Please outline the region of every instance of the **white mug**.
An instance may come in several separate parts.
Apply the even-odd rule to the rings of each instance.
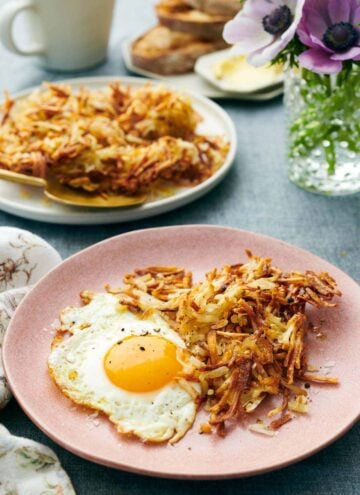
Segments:
[[[7,49],[19,55],[29,56],[35,55],[40,57],[43,65],[49,69],[67,71],[81,70],[95,65],[104,60],[106,56],[114,4],[114,0],[9,0],[0,10],[0,39]],[[33,40],[31,45],[26,48],[19,47],[14,38],[13,25],[18,13],[28,11],[27,19]]]

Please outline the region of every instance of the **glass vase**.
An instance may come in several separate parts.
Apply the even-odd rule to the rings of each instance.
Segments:
[[[287,145],[290,180],[301,187],[315,193],[335,196],[352,194],[360,191],[360,67],[350,64],[337,75],[319,75],[303,69],[289,69],[286,76],[284,98],[286,111],[287,133]]]

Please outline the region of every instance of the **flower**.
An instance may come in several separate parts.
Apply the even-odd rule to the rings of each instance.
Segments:
[[[283,50],[294,37],[298,24],[300,21],[305,0],[248,0],[242,9],[233,20],[229,21],[225,26],[223,35],[225,40],[231,44],[235,44],[234,52],[242,55],[247,54],[249,62],[256,66],[260,66],[272,60],[277,54]]]
[[[303,15],[298,28],[297,33],[302,43],[309,48],[299,56],[299,61],[302,66],[314,72],[322,74],[332,74],[340,72],[344,61],[349,60],[360,61],[360,0],[307,0],[303,10]]]

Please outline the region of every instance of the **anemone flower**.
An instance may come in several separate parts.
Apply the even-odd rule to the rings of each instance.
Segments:
[[[294,37],[298,24],[300,21],[305,0],[247,0],[242,9],[233,20],[229,21],[225,26],[224,31],[224,40],[231,44],[235,44],[234,52],[243,55],[248,55],[248,59],[250,63],[256,66],[260,66],[272,60],[279,52],[283,50]]]
[[[302,66],[314,72],[322,74],[332,74],[340,72],[344,61],[349,60],[360,61],[360,0],[307,0],[303,10],[303,16],[300,22],[297,32],[301,42],[309,48],[299,56],[299,61]]]

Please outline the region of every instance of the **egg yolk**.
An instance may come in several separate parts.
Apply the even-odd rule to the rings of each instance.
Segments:
[[[104,363],[105,372],[112,383],[125,390],[132,392],[148,392],[159,389],[171,381],[182,368],[176,357],[176,346],[171,342],[159,336],[148,335],[146,336],[137,336],[129,337],[119,342],[111,347],[105,356]]]

